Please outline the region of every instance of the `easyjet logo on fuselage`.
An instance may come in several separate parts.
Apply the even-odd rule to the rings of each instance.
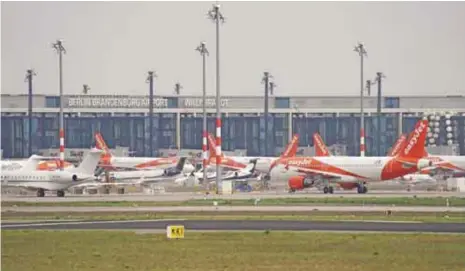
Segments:
[[[311,164],[312,162],[312,160],[310,159],[306,159],[302,160],[292,160],[288,161],[288,165],[299,166],[306,166]]]
[[[418,139],[425,128],[427,126],[423,123],[425,122],[420,122],[420,123],[419,127],[415,128],[414,133],[408,144],[405,149],[404,152],[405,155],[408,155],[413,147],[418,141]]]

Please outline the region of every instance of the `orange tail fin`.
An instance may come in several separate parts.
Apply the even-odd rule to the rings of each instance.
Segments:
[[[210,154],[209,160],[213,158],[216,158],[216,145],[214,136],[212,134],[208,133],[208,137],[207,137],[209,149],[209,156]],[[222,152],[221,157],[224,157],[224,155]]]
[[[104,140],[102,136],[98,131],[95,135],[96,147],[99,149],[104,151],[104,152],[109,154],[110,153],[109,149]]]
[[[402,148],[404,148],[407,142],[407,138],[405,134],[402,134],[395,143],[388,154],[388,156],[396,156]]]
[[[110,151],[104,140],[102,136],[98,131],[95,135],[95,137],[96,145],[97,149],[103,150],[103,152],[101,156],[101,160],[100,160],[103,164],[108,165],[110,164],[111,156],[112,156]]]
[[[318,133],[314,133],[313,136],[315,152],[315,156],[331,156],[331,154],[320,135]]]
[[[280,157],[282,158],[293,157],[296,155],[298,147],[299,139],[299,135],[297,134],[295,134],[292,139],[291,141],[283,152]]]
[[[419,158],[423,158],[425,153],[425,143],[428,124],[428,120],[422,120],[417,122],[415,129],[411,132],[409,137],[404,147],[400,151],[397,156],[402,157]]]

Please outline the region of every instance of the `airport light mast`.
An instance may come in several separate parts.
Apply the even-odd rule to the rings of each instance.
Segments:
[[[149,130],[150,128],[149,135],[149,156],[153,158],[153,105],[154,85],[153,87],[154,78],[157,77],[157,76],[154,71],[148,71],[148,75],[146,79],[146,83],[149,83]]]
[[[264,72],[264,75],[262,79],[262,83],[265,85],[264,92],[265,90],[264,101],[264,122],[265,120],[264,126],[265,130],[264,147],[264,156],[268,156],[269,152],[268,151],[269,147],[268,142],[269,131],[268,130],[268,121],[269,107],[269,103],[268,101],[270,92],[271,84],[270,79],[274,78],[273,77],[269,72]]]
[[[64,143],[64,125],[63,106],[64,102],[63,91],[63,66],[62,64],[63,54],[66,54],[66,49],[63,47],[62,40],[58,40],[54,43],[53,44],[53,48],[57,51],[59,58],[59,92],[60,100],[59,123],[59,129],[60,151],[60,164],[59,168],[63,171],[64,167],[64,162],[65,158],[64,151],[65,144]]]
[[[382,97],[382,81],[385,77],[385,75],[381,72],[377,72],[375,82],[377,82],[378,91],[377,94],[377,125],[378,129],[377,134],[377,146],[378,156],[381,156],[381,149],[380,145],[381,141],[381,115],[382,101],[381,103]]]
[[[208,185],[207,178],[207,171],[206,171],[208,159],[207,148],[207,138],[208,134],[207,129],[207,124],[206,101],[206,57],[209,53],[206,47],[206,42],[202,42],[196,49],[196,51],[199,51],[202,57],[202,87],[203,93],[202,98],[203,120],[202,143],[202,151],[203,173],[203,179],[204,185]]]
[[[364,112],[364,81],[363,77],[364,67],[363,65],[364,61],[364,57],[367,56],[367,52],[364,45],[363,44],[359,42],[355,48],[354,47],[354,51],[358,53],[360,57],[360,106],[361,112],[360,110],[361,117],[360,122],[361,120],[360,127],[360,156],[365,156],[365,145]]]
[[[208,15],[209,19],[215,22],[216,26],[216,111],[217,115],[216,120],[216,173],[216,194],[219,190],[219,185],[221,181],[221,166],[220,168],[221,160],[221,124],[220,96],[220,42],[220,22],[224,22],[224,18],[220,10],[220,5],[216,3],[210,11],[209,9]]]
[[[91,89],[87,84],[83,84],[83,89],[82,90],[83,94],[88,94],[89,90]]]
[[[28,152],[30,157],[32,154],[32,137],[33,139],[32,133],[33,135],[32,128],[32,120],[33,96],[33,91],[32,82],[33,76],[37,75],[34,71],[33,69],[28,69],[26,73],[25,83],[26,82],[28,82],[28,130],[29,128],[28,137],[28,142],[29,140],[28,148]]]
[[[180,84],[182,83],[177,82],[174,87],[174,92],[176,95],[180,95],[181,91],[181,89],[184,87]]]

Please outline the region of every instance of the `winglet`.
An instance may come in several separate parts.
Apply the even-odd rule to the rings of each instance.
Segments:
[[[247,172],[254,173],[256,166],[257,160],[259,159],[254,159],[250,161],[250,162],[243,170]]]
[[[331,156],[331,154],[320,135],[318,133],[314,133],[313,136],[315,152],[315,156]]]
[[[425,148],[425,143],[428,124],[428,120],[421,120],[417,122],[414,130],[411,132],[409,137],[405,145],[401,150],[397,156],[401,157],[420,158],[424,158]]]
[[[402,134],[397,140],[391,149],[388,154],[388,156],[396,156],[402,148],[404,148],[407,141],[407,138],[405,134]]]
[[[180,172],[184,169],[185,163],[187,159],[187,157],[180,157],[176,166],[176,170]]]

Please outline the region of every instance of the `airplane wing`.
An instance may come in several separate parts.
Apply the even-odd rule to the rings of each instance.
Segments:
[[[291,170],[299,173],[303,173],[307,176],[316,179],[327,179],[331,181],[344,182],[353,182],[358,180],[355,177],[324,171],[314,169],[304,168],[294,167],[290,166],[286,169]]]

